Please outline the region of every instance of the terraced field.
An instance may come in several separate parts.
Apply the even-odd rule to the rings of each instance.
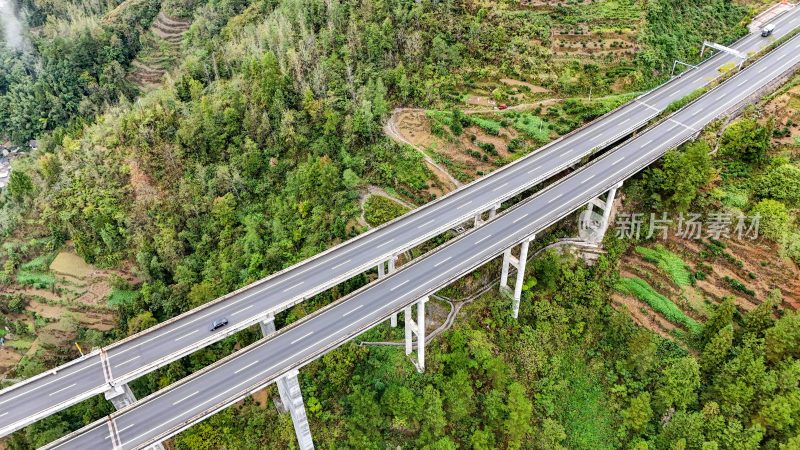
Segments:
[[[158,15],[151,28],[151,32],[146,38],[143,49],[131,65],[131,71],[128,77],[143,90],[148,90],[161,84],[163,77],[178,60],[180,53],[183,36],[191,24],[190,20],[169,17],[162,11]]]
[[[668,241],[633,248],[623,257],[620,272],[623,281],[613,299],[616,306],[628,310],[636,322],[664,336],[678,336],[693,329],[695,323],[701,323],[709,317],[710,306],[718,304],[726,298],[731,298],[741,312],[749,311],[769,298],[774,298],[780,292],[781,308],[800,309],[800,269],[792,262],[776,256],[780,251],[770,242],[728,239],[718,241],[706,239],[694,240],[671,237]]]

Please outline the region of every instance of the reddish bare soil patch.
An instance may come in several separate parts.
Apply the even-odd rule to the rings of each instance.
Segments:
[[[504,129],[498,136],[489,135],[476,126],[467,127],[460,136],[449,139],[441,138],[432,134],[430,120],[423,111],[414,110],[399,113],[397,119],[397,128],[408,141],[419,148],[425,148],[446,158],[471,179],[492,171],[502,164],[502,160],[510,155],[507,144],[518,135],[517,131]],[[493,144],[498,155],[489,155],[476,144],[480,143]],[[475,142],[471,141],[470,135],[475,135]],[[486,154],[486,161],[482,158]]]
[[[8,372],[12,368],[13,368],[22,357],[21,354],[6,346],[2,346],[0,349],[0,374]]]
[[[638,325],[649,329],[667,339],[672,339],[670,332],[676,328],[676,326],[662,317],[646,304],[630,296],[614,293],[612,297],[613,306],[618,310],[623,311],[627,311]]]
[[[728,257],[720,255],[716,256],[701,242],[677,238],[671,235],[666,242],[661,242],[668,249],[682,258],[692,271],[698,272],[711,270],[704,279],[697,279],[692,286],[678,287],[668,275],[653,264],[645,260],[632,249],[622,258],[620,272],[621,276],[636,276],[646,281],[657,291],[671,300],[689,316],[702,323],[706,314],[706,302],[718,303],[725,298],[732,298],[742,312],[750,311],[764,301],[773,289],[781,290],[784,308],[797,309],[800,304],[800,269],[793,262],[782,257],[776,245],[764,240],[741,240],[729,239],[723,240]],[[659,333],[663,332],[668,321],[652,310],[657,319],[634,309],[641,308],[652,311],[636,299],[616,293],[613,297],[615,304],[622,304],[625,297],[634,321]],[[736,280],[754,292],[752,296],[738,290],[730,283],[729,279]]]

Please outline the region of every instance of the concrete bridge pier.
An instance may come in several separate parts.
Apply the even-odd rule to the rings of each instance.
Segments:
[[[105,398],[112,403],[115,409],[119,410],[137,401],[136,398],[127,384],[121,384],[119,385],[109,385],[112,387],[104,393]],[[115,435],[115,441],[119,441],[119,434],[116,428],[114,421],[110,420],[110,426],[113,431],[111,435]],[[156,443],[147,448],[147,450],[164,450],[162,443]]]
[[[395,263],[397,255],[392,255],[387,262],[381,262],[378,266],[378,278],[380,279],[392,273],[396,270]],[[390,316],[390,327],[397,327],[397,316],[399,315],[395,313]]]
[[[515,257],[513,254],[514,245],[503,252],[503,259],[500,284],[500,292],[512,295],[512,315],[515,319],[518,318],[520,302],[529,245],[530,241],[535,240],[535,234],[521,241],[520,246],[519,257]],[[516,269],[516,278],[513,290],[508,285],[509,267],[513,265]]]
[[[288,411],[291,415],[300,450],[314,450],[313,440],[308,422],[301,391],[297,377],[299,372],[295,369],[288,372],[279,378],[276,382],[283,408]]]
[[[617,190],[623,185],[621,181],[610,189],[606,194],[604,201],[598,197],[593,199],[587,204],[587,208],[581,215],[579,222],[579,234],[582,239],[591,244],[597,244],[601,243],[609,226],[614,203]],[[602,211],[601,214],[593,212],[595,207]]]
[[[413,335],[416,334],[417,338],[417,356],[416,361],[412,360],[419,373],[424,372],[425,360],[426,331],[425,318],[425,304],[429,299],[428,295],[416,301],[416,320],[412,319],[412,309],[414,303],[404,308],[405,331],[405,354],[410,356],[413,351]]]
[[[276,328],[274,322],[274,315],[270,314],[263,319],[259,322],[260,328],[264,337],[266,337],[276,332]]]
[[[488,219],[484,221],[483,218],[483,212],[477,214],[474,218],[474,227],[476,228],[491,220],[495,218],[498,210],[500,207],[500,202],[491,207],[488,211]]]

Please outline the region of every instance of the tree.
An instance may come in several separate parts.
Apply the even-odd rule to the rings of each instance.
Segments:
[[[567,437],[564,427],[556,420],[551,418],[545,418],[542,423],[541,432],[535,433],[536,440],[538,441],[539,448],[551,450],[566,450],[566,447],[563,446],[563,442]]]
[[[772,240],[781,243],[787,238],[791,221],[790,215],[786,205],[779,201],[770,199],[762,200],[751,209],[750,216],[759,216],[759,233]]]
[[[470,438],[470,445],[473,450],[491,450],[496,448],[494,434],[490,430],[482,429],[475,430]]]
[[[474,393],[469,375],[466,370],[457,370],[445,383],[443,390],[445,401],[445,406],[448,413],[449,420],[453,422],[459,422],[465,419],[471,415],[474,409]]]
[[[702,369],[706,372],[712,372],[725,360],[732,347],[733,339],[733,328],[730,324],[720,330],[716,336],[711,339],[704,347],[700,358],[700,362]]]
[[[440,439],[443,435],[444,428],[447,424],[447,420],[442,405],[442,401],[439,391],[431,385],[426,385],[422,393],[423,400],[420,417],[421,429],[419,440],[422,445],[431,445]]]
[[[508,390],[508,415],[505,421],[504,426],[508,440],[508,449],[517,449],[521,448],[525,438],[532,430],[531,424],[532,410],[532,405],[526,394],[524,387],[520,383],[514,382],[509,385]]]
[[[758,179],[756,185],[756,193],[763,198],[770,198],[783,201],[788,205],[794,207],[800,206],[800,167],[786,163],[770,169],[768,173]]]
[[[696,360],[692,357],[686,357],[671,360],[664,370],[663,370],[655,396],[659,411],[665,411],[671,407],[681,410],[694,403],[697,398],[697,390],[700,385],[700,375],[699,366]]]
[[[140,313],[134,317],[128,320],[128,336],[132,335],[156,325],[158,322],[150,311],[145,311]]]
[[[34,189],[32,180],[26,173],[20,170],[13,170],[10,176],[7,188],[10,196],[14,201],[19,202],[33,194]]]
[[[788,357],[800,358],[800,314],[793,312],[786,315],[777,321],[773,327],[765,331],[765,354],[769,361],[776,362],[782,361]]]
[[[628,407],[622,411],[623,426],[635,434],[643,433],[647,425],[652,418],[653,412],[651,406],[651,397],[649,392],[643,392],[632,399]]]
[[[703,347],[710,342],[722,329],[732,325],[733,321],[733,317],[736,312],[736,306],[731,298],[727,297],[714,308],[704,325],[700,336],[701,344]]]
[[[706,141],[697,141],[686,145],[682,150],[673,150],[666,153],[660,166],[649,169],[643,178],[651,199],[659,206],[663,206],[681,211],[685,211],[703,187],[709,182],[713,173],[709,155],[710,149]]]
[[[743,329],[745,333],[749,333],[762,338],[765,331],[773,325],[775,321],[773,317],[779,306],[782,302],[782,295],[780,289],[772,289],[767,295],[766,300],[752,310],[746,313],[743,318]]]
[[[744,118],[736,121],[726,128],[721,137],[720,144],[723,154],[727,155],[735,159],[740,159],[747,162],[754,163],[759,163],[763,161],[770,146],[771,131],[769,127],[762,127],[756,120],[748,118]]]

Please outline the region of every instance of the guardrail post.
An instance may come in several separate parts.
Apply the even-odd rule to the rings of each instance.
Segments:
[[[276,381],[282,405],[291,415],[300,450],[313,450],[314,446],[301,392],[297,377],[299,372],[296,370],[292,370],[282,376]]]
[[[136,398],[135,396],[127,384],[122,384],[118,385],[112,385],[110,390],[105,392],[105,398],[111,402],[114,408],[118,410],[136,402]],[[109,426],[112,431],[111,435],[116,437],[114,438],[119,441],[119,435],[117,431],[115,422],[112,418],[109,422]],[[149,450],[164,450],[162,443],[156,443],[146,448]]]
[[[425,345],[426,341],[425,316],[425,304],[429,299],[428,295],[420,299],[416,302],[417,310],[417,316],[416,320],[412,319],[412,308],[414,303],[404,308],[405,331],[405,354],[410,356],[413,351],[413,335],[417,334],[417,361],[412,360],[419,373],[424,372],[425,360]]]
[[[525,269],[529,244],[536,236],[532,236],[523,240],[520,244],[520,253],[518,258],[513,255],[513,246],[504,251],[500,284],[500,292],[512,295],[512,316],[518,319],[519,306],[524,278]],[[509,266],[513,266],[517,269],[516,278],[513,290],[508,286]]]

